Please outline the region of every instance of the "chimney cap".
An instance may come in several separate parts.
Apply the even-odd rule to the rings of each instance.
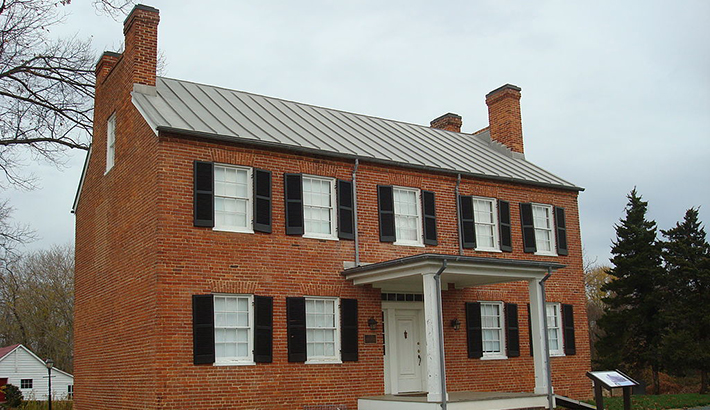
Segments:
[[[454,113],[451,113],[449,112],[438,117],[431,121],[431,123],[434,123],[440,120],[447,118],[452,118],[461,119],[463,118],[459,115]]]
[[[134,7],[128,15],[124,21],[124,26],[131,18],[136,11],[139,10],[147,11],[148,12],[159,13],[158,9],[153,7],[141,4],[138,4],[134,6]]]
[[[486,99],[487,98],[502,91],[510,89],[519,92],[521,91],[521,88],[517,86],[510,84],[506,84],[490,92],[486,95]]]

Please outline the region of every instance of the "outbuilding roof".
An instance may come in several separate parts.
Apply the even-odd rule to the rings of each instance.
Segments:
[[[15,350],[21,344],[16,344],[12,345],[0,348],[0,360],[6,356],[8,354]]]
[[[137,86],[132,93],[133,102],[157,135],[161,131],[250,144],[283,148],[303,152],[384,163],[408,167],[574,190],[582,189],[527,161],[522,154],[512,152],[503,145],[491,140],[488,130],[473,134],[456,133],[424,126],[331,109],[202,84],[161,77],[157,77],[156,87]]]

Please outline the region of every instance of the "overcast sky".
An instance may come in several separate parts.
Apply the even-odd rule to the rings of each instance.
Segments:
[[[487,126],[486,93],[508,82],[522,87],[522,113],[526,159],[586,189],[579,197],[583,243],[589,258],[607,264],[615,224],[622,217],[628,194],[635,185],[649,205],[649,217],[665,230],[681,220],[687,207],[700,207],[701,220],[710,222],[710,1],[455,1],[446,2],[404,1],[179,1],[155,0],[147,4],[160,9],[159,46],[167,61],[166,76],[364,114],[426,125],[440,115],[450,111],[463,116],[463,132],[473,132]],[[42,188],[29,192],[7,191],[17,221],[31,225],[39,237],[30,250],[74,241],[74,216],[70,213],[85,154],[78,151],[69,156],[62,172],[46,164],[32,163],[29,168],[39,179]],[[52,35],[92,37],[97,56],[104,50],[117,50],[122,42],[122,22],[96,14],[89,1],[76,0],[63,9],[71,13],[63,27],[54,27]]]

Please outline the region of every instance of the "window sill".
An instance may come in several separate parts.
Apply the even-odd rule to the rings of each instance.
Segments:
[[[308,360],[304,363],[310,365],[327,364],[340,364],[344,363],[341,360],[337,359],[314,359],[312,360]]]
[[[485,354],[479,359],[484,360],[507,360],[508,358],[507,356],[503,355],[496,354],[486,355]]]
[[[339,239],[338,237],[334,236],[320,236],[320,235],[304,233],[302,236],[304,238],[326,240],[338,241]]]
[[[535,252],[534,255],[545,256],[550,256],[557,257],[558,255],[557,253],[553,252]]]
[[[213,231],[224,232],[242,233],[253,234],[254,232],[252,229],[242,228],[218,227],[213,227],[212,229]]]
[[[244,366],[255,365],[256,363],[252,361],[248,361],[240,362],[235,361],[233,362],[217,362],[213,363],[213,366]]]
[[[399,246],[421,247],[425,247],[426,246],[422,243],[412,242],[395,242],[392,244]]]
[[[563,353],[565,352],[550,352],[550,357],[564,357],[567,356]]]
[[[503,252],[499,249],[495,249],[491,248],[488,249],[484,248],[476,248],[473,250],[481,252],[488,252],[501,253]]]

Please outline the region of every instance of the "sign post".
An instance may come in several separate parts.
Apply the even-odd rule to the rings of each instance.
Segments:
[[[617,369],[613,371],[601,371],[587,372],[587,376],[594,381],[595,399],[597,410],[604,410],[603,401],[603,395],[602,386],[610,391],[614,388],[623,388],[623,394],[624,410],[631,410],[631,391],[632,387],[637,386],[639,382],[637,382]]]

